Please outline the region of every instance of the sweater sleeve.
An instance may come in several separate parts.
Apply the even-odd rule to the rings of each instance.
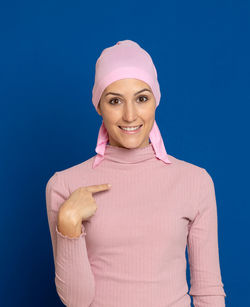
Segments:
[[[198,206],[195,217],[191,222],[189,226],[188,240],[187,242],[188,256],[190,268],[190,283],[191,285],[189,293],[193,298],[193,303],[195,307],[224,307],[226,294],[224,290],[224,284],[222,283],[219,258],[218,237],[217,212],[217,208],[214,184],[212,178],[205,169],[202,169],[200,193],[199,194]]]
[[[52,245],[55,270],[55,283],[57,292],[64,305],[70,307],[89,307],[94,297],[95,287],[94,278],[88,257],[85,238],[86,234],[83,223],[82,226],[82,233],[77,237],[68,237],[59,232],[57,225],[57,221],[58,211],[62,203],[67,199],[66,194],[66,190],[62,180],[56,171],[53,176],[48,180],[46,187],[46,204],[48,221]]]

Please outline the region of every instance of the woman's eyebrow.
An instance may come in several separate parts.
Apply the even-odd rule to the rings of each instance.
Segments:
[[[150,90],[146,88],[143,89],[135,93],[134,96],[144,91],[150,91],[148,92],[152,93],[151,90]],[[109,95],[110,93],[111,95],[124,96],[121,94],[112,92],[108,92],[108,94],[107,92],[105,96]]]

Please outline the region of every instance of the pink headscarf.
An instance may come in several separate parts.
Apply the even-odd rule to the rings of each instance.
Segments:
[[[103,92],[108,85],[117,80],[127,78],[135,78],[146,82],[152,89],[156,102],[156,108],[159,104],[161,95],[159,85],[157,78],[157,72],[150,55],[135,42],[131,40],[124,40],[118,42],[114,45],[103,50],[96,63],[95,81],[92,93],[92,101],[96,110],[100,99]],[[149,136],[149,137],[157,158],[167,163],[171,163],[168,157],[160,131],[155,120]],[[104,159],[105,149],[109,139],[108,134],[103,121],[99,130],[97,144],[95,150],[97,154],[92,167],[95,168]]]

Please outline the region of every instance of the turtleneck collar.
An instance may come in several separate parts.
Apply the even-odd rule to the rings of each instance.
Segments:
[[[135,148],[129,149],[124,147],[120,147],[111,145],[108,143],[107,145],[106,143],[105,155],[105,159],[121,163],[136,163],[140,162],[154,158],[156,158],[155,155],[154,149],[152,145],[152,143],[150,143],[144,147],[140,148]]]

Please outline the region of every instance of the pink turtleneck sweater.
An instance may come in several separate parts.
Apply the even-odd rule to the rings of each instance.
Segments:
[[[55,172],[46,184],[46,196],[47,212],[53,250],[55,269],[55,283],[58,295],[65,306],[73,307],[191,307],[191,294],[195,307],[225,307],[225,294],[221,277],[218,244],[217,209],[213,180],[205,169],[168,155],[172,164],[167,164],[155,157],[152,143],[143,148],[128,149],[107,144],[104,159],[96,169],[92,168],[94,156],[83,162],[67,169]],[[98,206],[96,214],[82,224],[82,234],[75,239],[62,235],[57,228],[57,216],[59,208],[75,189],[79,187],[107,183],[112,184],[112,189],[92,194]],[[185,252],[187,248],[191,279],[189,291],[186,279],[186,262]]]

